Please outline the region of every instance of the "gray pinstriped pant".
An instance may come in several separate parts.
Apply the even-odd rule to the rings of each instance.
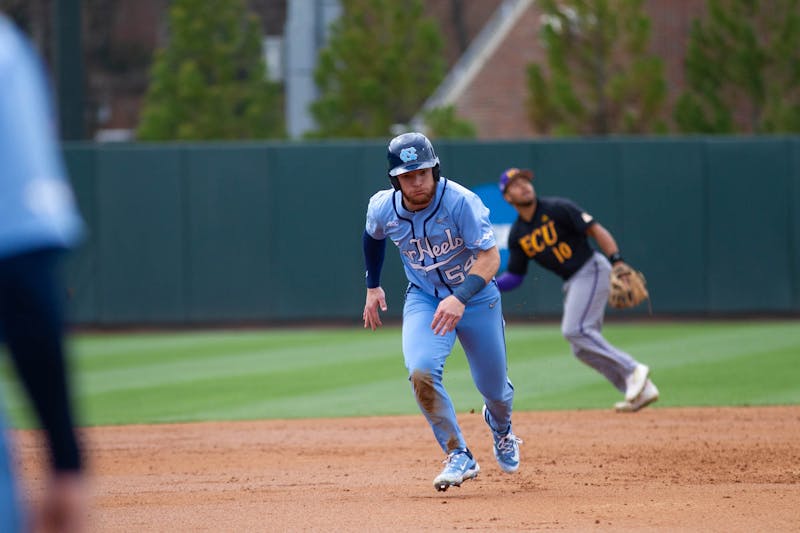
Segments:
[[[564,300],[564,310],[561,327],[563,335],[570,344],[574,355],[583,362],[603,375],[621,392],[626,392],[625,379],[633,370],[638,362],[628,354],[616,348],[607,341],[601,333],[609,291],[609,278],[611,266],[608,260],[598,251],[570,278],[563,284]]]

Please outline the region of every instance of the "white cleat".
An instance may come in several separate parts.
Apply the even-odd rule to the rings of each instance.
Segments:
[[[630,413],[635,412],[645,407],[658,400],[659,396],[659,391],[652,381],[647,378],[645,387],[639,395],[631,402],[626,400],[624,401],[617,402],[614,407],[617,412],[625,412]]]
[[[649,375],[649,367],[642,364],[637,364],[633,371],[626,379],[626,385],[625,400],[632,403],[642,392],[647,382]]]
[[[457,450],[450,453],[444,461],[445,467],[441,473],[434,479],[433,484],[437,491],[445,491],[451,486],[460,487],[463,482],[475,478],[480,471],[480,467],[469,451],[465,450]]]
[[[512,473],[518,470],[520,462],[519,446],[523,441],[511,432],[511,427],[505,435],[501,435],[494,431],[490,423],[488,407],[484,404],[482,411],[484,419],[492,434],[494,443],[493,449],[494,455],[501,469],[507,473]]]

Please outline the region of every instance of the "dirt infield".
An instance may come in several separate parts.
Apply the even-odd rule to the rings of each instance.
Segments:
[[[441,494],[433,490],[432,480],[441,468],[442,454],[422,416],[285,421],[262,421],[89,428],[84,434],[91,456],[93,505],[90,519],[91,531],[422,531],[445,530],[498,531],[800,531],[800,406],[760,408],[651,408],[630,416],[603,411],[515,413],[515,432],[524,439],[521,470],[512,476],[502,473],[492,457],[491,439],[479,413],[463,413],[459,418],[471,447],[482,468],[478,478]],[[35,432],[16,432],[22,474],[34,499],[41,486],[40,446]]]

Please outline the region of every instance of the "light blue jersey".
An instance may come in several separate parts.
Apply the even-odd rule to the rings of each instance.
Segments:
[[[389,237],[398,248],[408,280],[425,292],[438,298],[449,296],[454,288],[464,281],[476,259],[478,251],[491,249],[496,244],[488,210],[476,194],[455,182],[441,177],[438,182],[434,198],[426,208],[416,212],[409,211],[403,207],[401,192],[391,189],[378,192],[370,199],[366,220],[366,231],[372,238],[381,240]]]
[[[513,399],[513,387],[508,377],[501,301],[496,282],[490,282],[467,302],[463,315],[453,331],[438,336],[431,327],[434,315],[442,300],[465,280],[480,251],[492,249],[496,244],[488,210],[476,194],[455,182],[442,177],[438,181],[434,197],[428,207],[413,213],[403,207],[401,190],[385,190],[377,193],[370,199],[366,220],[366,231],[374,239],[390,239],[397,245],[410,286],[406,292],[403,313],[402,340],[405,364],[420,408],[431,426],[437,441],[445,453],[467,449],[466,441],[457,421],[455,408],[442,382],[445,362],[451,353],[457,337],[462,344],[476,384],[497,428],[510,428]],[[435,400],[430,402],[419,399],[428,395]]]
[[[55,120],[49,101],[49,92],[43,68],[34,51],[23,37],[4,16],[0,16],[0,258],[39,248],[52,247],[69,247],[76,243],[82,232],[82,223],[76,209],[56,143]]]

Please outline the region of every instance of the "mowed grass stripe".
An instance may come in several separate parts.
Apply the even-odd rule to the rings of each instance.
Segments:
[[[760,323],[703,323],[646,325],[640,324],[611,325],[605,329],[608,340],[650,366],[653,378],[662,394],[658,405],[728,405],[800,403],[800,356],[800,324],[796,322]],[[521,346],[512,335],[508,353],[512,355],[510,371],[516,386],[515,406],[520,409],[567,409],[609,405],[619,400],[619,394],[593,371],[574,358],[567,343],[562,340],[561,347],[545,342],[538,348]],[[515,376],[527,376],[527,381],[521,385]]]
[[[610,342],[644,360],[653,355],[665,363],[673,362],[680,365],[701,360],[725,359],[733,356],[778,348],[797,348],[800,341],[800,323],[759,324],[740,324],[732,323],[728,327],[714,324],[704,327],[693,325],[684,329],[674,329],[674,326],[650,331],[654,326],[649,326],[642,331],[637,331],[631,327],[624,327],[617,325],[607,328],[606,335]]]
[[[370,360],[340,360],[316,365],[311,372],[307,367],[276,371],[265,371],[241,366],[238,372],[222,376],[205,376],[190,380],[175,380],[167,386],[160,382],[158,386],[121,387],[112,391],[93,393],[82,391],[83,409],[92,425],[155,421],[199,420],[217,418],[233,419],[229,411],[238,409],[240,413],[236,418],[263,418],[298,417],[293,409],[286,413],[266,411],[260,408],[265,400],[291,398],[301,403],[308,402],[309,398],[324,391],[336,391],[376,380],[394,378],[404,372],[401,362],[387,358],[374,358]],[[224,416],[209,416],[209,411],[229,413]],[[117,404],[118,408],[114,413],[104,407]],[[249,404],[255,409],[242,409]]]
[[[119,369],[139,367],[150,362],[158,364],[165,360],[180,360],[199,361],[219,358],[221,354],[261,351],[272,353],[289,350],[309,350],[321,355],[325,353],[325,348],[332,345],[345,352],[350,342],[353,348],[361,349],[368,348],[370,344],[376,348],[381,348],[386,345],[394,346],[399,352],[400,348],[399,339],[395,338],[393,343],[387,343],[387,335],[377,335],[370,338],[366,332],[356,336],[352,331],[329,330],[277,330],[257,333],[242,332],[240,337],[235,333],[222,332],[217,335],[197,332],[150,335],[144,336],[140,347],[136,335],[117,336],[106,335],[73,341],[71,348],[79,363],[88,369],[105,368]]]
[[[72,342],[73,364],[83,423],[89,425],[221,419],[418,414],[403,364],[399,327],[391,326],[371,333],[360,328],[328,329],[286,329],[255,331],[213,331],[147,334],[77,335]],[[611,323],[604,330],[612,343],[650,365],[663,397],[656,406],[800,403],[800,321],[759,322]],[[557,324],[528,325],[515,323],[506,326],[510,374],[516,390],[515,410],[607,408],[621,396],[598,374],[575,359]],[[458,345],[445,370],[445,381],[458,411],[480,409],[481,399],[475,388],[463,353]],[[8,383],[7,368],[0,376],[14,426],[29,427],[30,417],[15,385]]]
[[[754,352],[727,358],[722,365],[715,361],[696,360],[692,365],[668,367],[658,373],[659,383],[664,382],[663,388],[669,387],[672,397],[664,397],[665,404],[680,405],[685,397],[694,405],[759,405],[800,403],[800,370],[798,370],[798,354],[796,349],[766,350],[762,349]]]
[[[319,372],[329,363],[353,363],[386,359],[402,359],[399,346],[392,346],[377,340],[341,342],[337,346],[337,353],[333,355],[323,347],[305,344],[271,349],[263,348],[257,351],[240,351],[240,345],[230,350],[217,349],[216,356],[207,355],[199,358],[172,353],[164,354],[160,357],[143,359],[137,367],[126,363],[116,368],[105,365],[81,364],[79,385],[86,394],[93,394],[115,390],[123,383],[126,388],[144,388],[173,383],[191,382],[206,379],[219,379],[244,373],[255,374],[265,374],[295,371]]]

